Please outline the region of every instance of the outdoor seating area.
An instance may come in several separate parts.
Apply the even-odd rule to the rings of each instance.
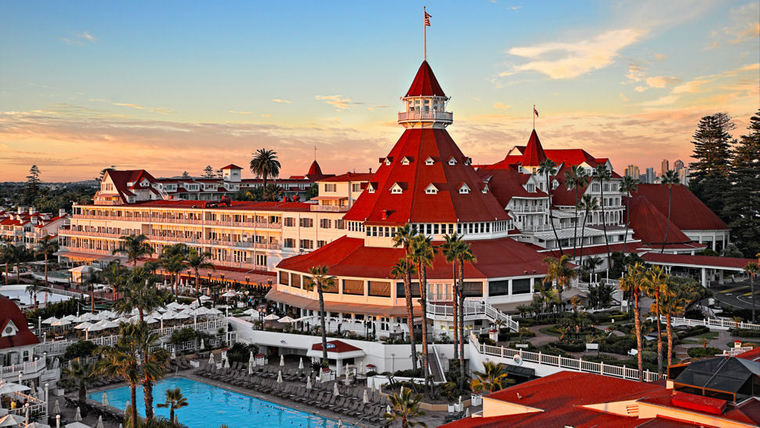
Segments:
[[[381,423],[387,410],[387,399],[380,394],[367,388],[342,385],[338,382],[312,383],[312,378],[306,375],[304,370],[281,368],[268,365],[249,367],[245,363],[234,362],[227,368],[218,369],[216,364],[207,364],[194,373],[199,376],[216,381],[278,397],[355,418],[363,422],[377,425]]]

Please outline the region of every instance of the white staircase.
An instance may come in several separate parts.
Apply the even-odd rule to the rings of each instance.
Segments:
[[[486,319],[493,323],[499,321],[511,331],[515,332],[519,331],[519,323],[509,315],[502,312],[491,305],[481,300],[465,300],[464,305],[464,317],[465,321],[469,321]],[[453,306],[441,303],[429,303],[427,306],[427,318],[430,319],[444,321],[450,321],[453,316]]]

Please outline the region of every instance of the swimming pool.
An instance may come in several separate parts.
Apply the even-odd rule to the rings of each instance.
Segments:
[[[260,428],[283,427],[337,427],[338,421],[304,412],[200,382],[181,377],[165,378],[153,386],[154,404],[164,402],[166,390],[179,387],[190,405],[176,411],[179,422],[191,428],[217,428],[224,424],[231,428],[256,426]],[[129,387],[125,386],[105,391],[110,405],[123,410],[130,396]],[[140,415],[145,415],[145,409],[142,386],[137,388],[138,411]],[[168,408],[156,408],[154,413],[168,418],[169,412]],[[89,393],[89,398],[101,402],[103,392]]]
[[[32,305],[33,303],[32,298],[26,290],[27,286],[23,284],[17,284],[0,287],[0,293],[6,297],[17,300],[24,305]],[[37,293],[37,300],[40,305],[44,305],[46,303],[53,303],[71,299],[71,296],[45,291],[41,291]]]

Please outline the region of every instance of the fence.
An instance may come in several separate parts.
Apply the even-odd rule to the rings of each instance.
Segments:
[[[491,305],[482,301],[465,300],[464,305],[464,317],[467,321],[474,319],[487,318],[494,322],[499,321],[503,322],[506,327],[515,332],[519,331],[519,323],[510,316],[500,311]],[[453,307],[449,305],[431,303],[427,305],[427,314],[428,318],[446,318],[450,319],[453,315]]]
[[[521,361],[542,365],[550,366],[574,371],[597,374],[625,379],[639,380],[639,370],[623,366],[619,366],[582,360],[537,352],[525,351],[521,349],[514,349],[501,346],[495,346],[480,344],[476,336],[471,333],[470,340],[479,354],[489,356],[505,359],[514,360],[514,355],[519,355]],[[643,380],[647,382],[653,382],[658,380],[658,374],[646,370],[643,374]]]
[[[671,317],[671,324],[673,325],[700,326],[712,327],[718,329],[729,329],[733,328],[738,329],[745,329],[760,330],[760,325],[746,322],[738,322],[730,319],[722,318],[706,318],[701,320],[678,317]],[[661,315],[661,322],[666,323],[666,317]]]

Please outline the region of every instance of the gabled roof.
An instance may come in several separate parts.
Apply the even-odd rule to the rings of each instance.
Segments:
[[[230,169],[242,170],[242,168],[234,164],[229,164],[229,165],[222,167],[221,170]]]
[[[144,169],[136,170],[116,170],[110,169],[105,172],[111,179],[122,201],[126,203],[129,196],[136,196],[131,190],[135,190],[134,184],[128,187],[127,183],[139,183],[142,179],[146,179],[151,183],[156,182],[156,179]]]
[[[684,244],[693,241],[687,236],[671,221],[646,198],[639,196],[635,196],[630,199],[630,210],[627,214],[630,222],[630,227],[634,232],[634,238],[641,240],[644,244],[662,244],[665,238],[667,228],[667,244]]]
[[[427,61],[423,61],[419,68],[411,85],[405,96],[407,97],[412,96],[445,96],[445,95],[434,74],[430,66]]]
[[[395,225],[428,222],[460,222],[506,220],[507,216],[503,208],[491,193],[472,192],[461,194],[457,191],[464,182],[471,189],[480,189],[481,179],[472,167],[465,164],[465,157],[445,129],[406,129],[401,137],[391,150],[387,158],[400,159],[407,157],[414,159],[426,159],[430,157],[441,159],[457,159],[458,163],[451,165],[447,162],[437,162],[432,165],[426,165],[422,162],[414,162],[409,165],[403,165],[399,162],[382,163],[370,181],[377,182],[376,192],[363,192],[345,215],[344,219]],[[451,188],[440,188],[438,194],[426,194],[425,190],[430,183],[449,183]],[[391,194],[390,189],[395,183],[406,183],[406,189],[400,194]]]
[[[525,166],[539,166],[547,158],[535,129],[534,129],[531,134],[527,145],[523,154],[522,165]]]
[[[16,328],[15,335],[0,337],[0,349],[4,349],[17,346],[33,345],[39,343],[38,338],[29,330],[27,320],[19,308],[13,301],[6,297],[0,295],[0,329],[4,329],[11,321]]]
[[[546,198],[547,194],[536,187],[536,192],[532,193],[527,191],[524,186],[531,177],[529,174],[523,174],[519,173],[513,168],[507,169],[482,169],[478,170],[478,174],[483,180],[488,182],[488,186],[489,192],[493,194],[501,206],[505,208],[513,197],[536,198]]]
[[[675,184],[672,188],[671,203],[671,221],[683,230],[725,230],[729,227],[685,186]],[[658,184],[639,184],[637,190],[633,195],[646,197],[660,212],[667,214],[668,204],[668,190],[666,185]]]

